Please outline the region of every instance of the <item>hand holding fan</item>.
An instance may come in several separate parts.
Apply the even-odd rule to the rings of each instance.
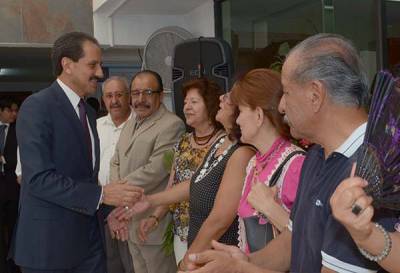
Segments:
[[[357,162],[356,175],[368,181],[368,186],[364,188],[367,194],[373,197],[373,206],[377,208],[381,207],[396,210],[400,210],[400,87],[393,76],[387,72],[379,72],[376,76],[372,100],[366,132],[363,144],[360,148],[357,155]]]

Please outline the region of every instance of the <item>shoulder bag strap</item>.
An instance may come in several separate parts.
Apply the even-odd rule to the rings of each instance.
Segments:
[[[304,151],[300,150],[296,150],[289,154],[279,166],[272,176],[270,180],[269,186],[271,187],[275,186],[279,178],[280,177],[284,167],[291,158],[296,155],[299,154],[305,155],[307,153]]]

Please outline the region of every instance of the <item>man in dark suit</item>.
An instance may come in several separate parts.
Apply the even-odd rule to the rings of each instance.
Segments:
[[[97,41],[89,35],[79,32],[71,32],[63,35],[55,41],[52,52],[53,67],[57,80],[49,87],[27,98],[21,107],[18,118],[17,137],[20,150],[22,169],[22,177],[18,224],[16,229],[15,246],[12,253],[17,264],[21,266],[23,273],[106,273],[105,257],[101,232],[103,223],[99,223],[99,209],[103,204],[115,206],[128,206],[141,197],[141,192],[135,187],[119,181],[99,187],[97,178],[99,167],[99,143],[96,127],[95,114],[83,99],[95,92],[98,79],[103,77],[101,65],[101,50]]]
[[[17,142],[15,128],[15,119],[12,110],[12,101],[7,99],[1,99],[0,102],[0,272],[12,273],[17,272],[17,269],[11,261],[6,262],[6,256],[15,224],[17,215],[18,208],[19,186],[17,182],[17,178],[15,172],[17,161]]]

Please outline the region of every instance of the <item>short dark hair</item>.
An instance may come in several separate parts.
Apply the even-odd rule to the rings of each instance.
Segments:
[[[11,108],[11,106],[14,102],[9,98],[1,98],[0,101],[0,110],[2,111],[6,108],[12,109]]]
[[[236,140],[240,142],[238,143],[241,143],[240,139],[242,135],[241,132],[240,126],[236,123],[236,121],[240,113],[239,109],[237,105],[235,105],[235,107],[233,115],[233,125],[228,134],[228,138],[232,141]]]
[[[163,85],[162,79],[160,75],[156,72],[152,70],[143,70],[137,73],[132,77],[130,85],[130,89],[132,88],[132,84],[133,82],[136,78],[137,77],[144,74],[149,74],[153,76],[157,83],[158,87],[158,91],[163,91],[164,88]],[[154,91],[156,91],[155,89]]]
[[[199,79],[194,79],[184,83],[182,88],[182,92],[185,99],[187,94],[190,89],[197,89],[200,95],[203,99],[208,113],[208,117],[211,122],[215,128],[220,129],[223,127],[219,122],[217,122],[215,118],[217,113],[219,109],[219,96],[224,93],[222,88],[215,82],[209,79],[205,78],[197,78]]]
[[[86,41],[92,42],[94,44],[100,47],[99,43],[95,38],[88,34],[81,32],[70,32],[65,34],[64,34],[57,39],[54,43],[51,53],[52,62],[53,68],[53,72],[55,76],[59,76],[63,70],[61,62],[62,58],[67,57],[76,62],[81,58],[82,58],[84,53],[82,45]]]

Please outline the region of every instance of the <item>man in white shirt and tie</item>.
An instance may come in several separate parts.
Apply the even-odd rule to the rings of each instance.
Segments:
[[[96,92],[98,79],[103,78],[101,48],[97,40],[90,35],[80,32],[71,32],[62,35],[54,43],[52,50],[52,58],[54,74],[57,78],[50,86],[28,97],[21,107],[18,118],[17,137],[21,155],[22,175],[18,220],[11,254],[15,261],[21,268],[23,273],[107,273],[103,243],[103,223],[110,206],[129,206],[141,197],[141,189],[119,180],[101,187],[98,182],[100,151],[94,111],[83,100]]]
[[[130,98],[128,82],[124,77],[116,76],[112,76],[105,81],[102,86],[103,94],[102,98],[108,113],[108,115],[97,120],[97,127],[100,143],[100,159],[99,182],[103,187],[110,182],[110,161],[115,151],[115,147],[119,139],[120,134],[126,123],[130,119],[132,115],[130,104]],[[132,258],[130,254],[127,242],[123,242],[112,238],[107,225],[105,225],[106,252],[108,272],[134,273]]]

